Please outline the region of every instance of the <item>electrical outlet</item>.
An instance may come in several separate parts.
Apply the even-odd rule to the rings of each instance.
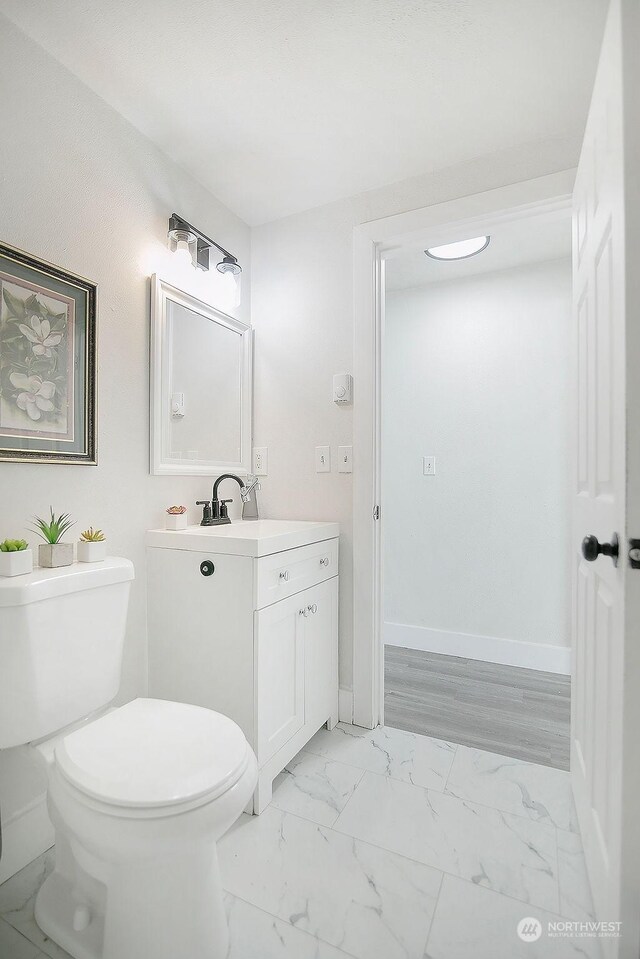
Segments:
[[[330,453],[330,446],[319,446],[315,448],[315,456],[316,472],[318,473],[331,471]]]
[[[423,475],[428,476],[432,476],[436,474],[436,460],[435,456],[423,456]]]
[[[252,471],[254,475],[261,476],[266,476],[268,471],[268,448],[264,447],[253,447],[252,464]]]

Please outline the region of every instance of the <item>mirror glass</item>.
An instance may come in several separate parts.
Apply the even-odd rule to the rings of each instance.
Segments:
[[[250,424],[250,327],[154,277],[153,348],[154,377],[152,431],[152,472],[179,473],[248,472]]]
[[[238,332],[178,303],[168,301],[168,320],[167,327],[171,344],[171,393],[168,457],[194,460],[211,460],[238,461],[241,457],[241,406],[242,336]]]

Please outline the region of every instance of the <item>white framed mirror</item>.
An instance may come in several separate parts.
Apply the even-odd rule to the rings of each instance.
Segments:
[[[243,475],[250,472],[252,387],[252,332],[250,327],[154,275],[151,280],[151,376],[150,461],[152,474],[215,475],[227,472]]]

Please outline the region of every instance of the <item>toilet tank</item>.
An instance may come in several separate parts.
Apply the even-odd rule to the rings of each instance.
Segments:
[[[123,649],[130,584],[134,577],[133,564],[127,559],[110,558],[95,564],[84,563],[56,569],[36,569],[30,574],[8,578],[0,576],[0,748],[6,748],[45,738],[107,704],[116,696],[120,684]]]

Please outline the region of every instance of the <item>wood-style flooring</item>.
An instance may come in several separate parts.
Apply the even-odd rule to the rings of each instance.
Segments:
[[[568,676],[397,647],[387,646],[385,650],[385,725],[561,769],[569,769],[570,680]]]

